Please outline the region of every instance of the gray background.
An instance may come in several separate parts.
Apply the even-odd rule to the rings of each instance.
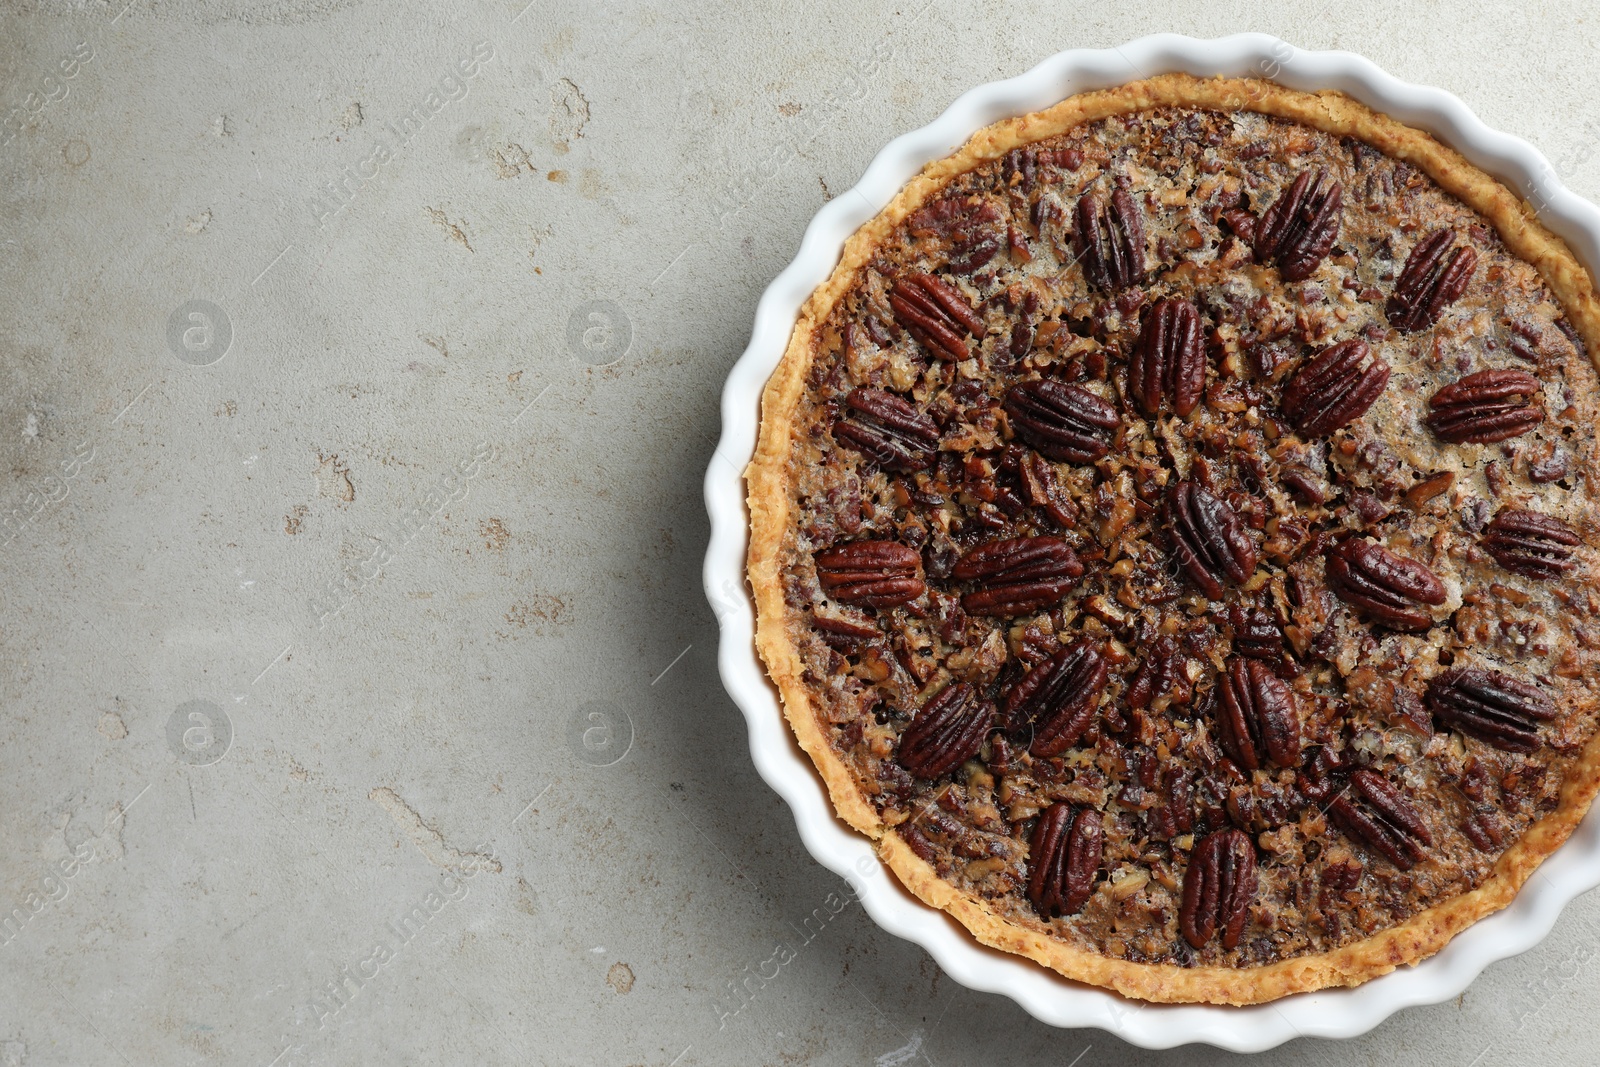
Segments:
[[[1101,1033],[1052,1031],[1001,998],[959,988],[918,948],[881,933],[801,849],[790,815],[751,770],[742,722],[714,672],[715,625],[697,578],[707,531],[699,485],[718,430],[717,397],[764,286],[788,262],[817,207],[853,184],[881,144],[928,121],[971,85],[1015,74],[1064,46],[1108,46],[1160,28],[1206,36],[1261,29],[1305,47],[1357,49],[1401,77],[1454,90],[1490,124],[1533,140],[1580,195],[1598,197],[1596,27],[1573,7],[1351,2],[1271,11],[1252,3],[856,5],[848,1],[603,9],[548,0],[427,5],[346,0],[0,0],[0,432],[0,919],[0,1066],[121,1063],[1082,1064],[1231,1060],[1210,1048],[1148,1055]],[[1298,1042],[1267,1055],[1275,1063],[1592,1063],[1600,897],[1576,902],[1539,949],[1492,967],[1455,1003],[1403,1011],[1365,1039]],[[455,95],[399,144],[388,129],[442,83]],[[467,79],[444,81],[479,41],[493,49]],[[774,971],[742,1011],[729,983]]]

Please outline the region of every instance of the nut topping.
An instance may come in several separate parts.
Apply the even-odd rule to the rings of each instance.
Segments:
[[[1028,749],[1033,756],[1048,757],[1058,755],[1076,744],[1091,722],[1108,679],[1108,669],[1101,646],[1090,638],[1081,638],[1071,645],[1062,648],[1034,667],[1010,688],[1002,700],[1008,734],[1019,740],[1032,732],[1032,741]]]
[[[1131,708],[1143,710],[1166,697],[1166,704],[1187,704],[1192,694],[1192,688],[1185,667],[1185,659],[1175,639],[1164,634],[1151,643],[1126,692],[1126,699]]]
[[[922,595],[925,590],[918,553],[907,546],[894,541],[857,541],[832,548],[816,554],[814,559],[818,580],[823,590],[834,599],[847,604],[876,608],[892,607],[908,603]]]
[[[1003,406],[1017,435],[1025,442],[1050,459],[1076,463],[1091,463],[1109,453],[1113,433],[1121,422],[1116,409],[1108,402],[1085,389],[1051,379],[1038,379],[1019,383],[1006,391]]]
[[[1274,662],[1282,659],[1284,654],[1283,634],[1276,620],[1266,612],[1257,608],[1247,608],[1237,603],[1229,606],[1227,617],[1227,627],[1231,637],[1232,650],[1239,656]]]
[[[1095,880],[1102,861],[1103,829],[1099,813],[1089,809],[1080,809],[1057,801],[1039,817],[1030,841],[1027,894],[1041,918],[1048,920],[1078,912],[1093,893]]]
[[[1337,239],[1341,218],[1342,185],[1330,178],[1326,171],[1319,171],[1314,178],[1309,170],[1299,174],[1288,191],[1263,213],[1254,228],[1254,253],[1259,262],[1277,260],[1281,276],[1288,281],[1301,281],[1311,276]]]
[[[1525,753],[1537,750],[1540,744],[1537,733],[1539,724],[1554,719],[1558,712],[1549,697],[1538,687],[1500,672],[1481,668],[1459,667],[1448,670],[1430,681],[1425,696],[1425,703],[1441,727],[1467,734],[1502,750]]]
[[[1025,498],[1029,504],[1039,506],[1058,525],[1069,528],[1075,525],[1077,520],[1077,508],[1063,488],[1051,464],[1037,452],[1028,452],[1019,461],[1019,475],[1022,482]]]
[[[962,606],[969,614],[1008,617],[1029,614],[1057,604],[1084,573],[1084,567],[1070,547],[1061,539],[1047,535],[990,541],[969,550],[950,571],[956,579],[975,582],[975,588],[962,597]]]
[[[1030,190],[1040,175],[1040,169],[1053,167],[1068,170],[1075,170],[1083,164],[1083,152],[1077,149],[1052,150],[1028,147],[1013,150],[1005,156],[1002,166],[1002,178],[1007,188],[1020,188],[1024,191]]]
[[[1301,748],[1300,724],[1292,692],[1286,683],[1276,675],[1268,664],[1260,660],[1235,657],[1229,661],[1226,672],[1219,680],[1217,706],[1219,739],[1230,757],[1242,769],[1254,771],[1268,765],[1286,769],[1298,762]]]
[[[944,239],[950,252],[950,269],[960,274],[969,275],[990,261],[1001,248],[1004,232],[997,209],[982,199],[956,196],[941,198],[917,210],[907,220],[907,228],[915,237]]]
[[[1351,772],[1348,788],[1330,803],[1328,811],[1345,832],[1386,857],[1400,869],[1409,870],[1425,857],[1424,847],[1433,845],[1432,836],[1423,818],[1407,796],[1380,774],[1367,768]]]
[[[1233,827],[1212,832],[1200,841],[1191,855],[1184,878],[1179,924],[1181,935],[1195,949],[1203,948],[1220,929],[1223,949],[1237,948],[1257,889],[1254,845],[1246,834]]]
[[[1154,416],[1159,413],[1163,398],[1169,401],[1174,412],[1180,417],[1187,417],[1200,401],[1204,388],[1206,359],[1201,340],[1199,312],[1191,301],[1179,299],[1165,299],[1156,303],[1144,320],[1129,370],[1129,388],[1147,415]]]
[[[1395,630],[1416,631],[1428,629],[1433,624],[1433,617],[1423,606],[1440,606],[1449,598],[1445,586],[1427,566],[1415,560],[1396,555],[1381,545],[1356,537],[1343,541],[1326,555],[1326,572],[1330,588],[1344,601],[1362,610],[1375,622]]]
[[[925,468],[932,460],[939,444],[939,430],[931,419],[902,397],[875,388],[857,388],[847,395],[845,402],[851,414],[834,422],[832,433],[837,443],[859,452],[886,470],[911,471]]]
[[[1494,443],[1519,436],[1542,422],[1543,412],[1528,401],[1540,392],[1540,381],[1529,372],[1511,369],[1490,369],[1468,375],[1438,390],[1429,401],[1430,411],[1425,422],[1441,440],[1453,443]]]
[[[1257,564],[1257,548],[1232,508],[1195,482],[1182,480],[1168,494],[1169,533],[1175,558],[1189,578],[1212,600],[1222,599],[1224,579],[1238,586],[1249,579]]]
[[[901,735],[898,759],[902,766],[919,778],[934,779],[949,773],[977,754],[994,723],[995,709],[992,704],[978,700],[976,690],[968,683],[956,683],[948,686],[926,704]]]
[[[1508,509],[1500,512],[1486,529],[1480,545],[1505,569],[1526,577],[1555,580],[1577,566],[1572,557],[1573,549],[1581,544],[1581,538],[1567,524],[1556,518],[1525,509]]]
[[[1300,366],[1282,394],[1281,408],[1297,431],[1308,438],[1330,434],[1362,416],[1381,395],[1389,379],[1391,369],[1381,360],[1375,360],[1363,370],[1360,366],[1370,352],[1366,341],[1354,338],[1329,347]]]
[[[1141,213],[1125,189],[1116,188],[1108,200],[1096,194],[1086,194],[1079,199],[1075,210],[1074,253],[1082,265],[1085,277],[1091,286],[1109,292],[1128,288],[1142,280],[1144,273],[1144,239]]]
[[[896,321],[934,356],[958,360],[970,358],[971,354],[966,337],[984,334],[984,325],[961,292],[948,282],[926,273],[909,273],[895,280],[889,299]]]
[[[1394,291],[1386,304],[1385,313],[1391,325],[1408,333],[1424,329],[1438,321],[1445,307],[1462,296],[1477,261],[1477,254],[1471,247],[1463,246],[1446,254],[1455,241],[1455,233],[1440,229],[1414,246],[1407,258]]]

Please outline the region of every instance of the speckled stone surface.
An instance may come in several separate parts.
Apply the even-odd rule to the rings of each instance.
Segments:
[[[575,3],[375,4],[329,0],[0,0],[0,1064],[897,1064],[1213,1062],[1214,1049],[1147,1054],[1098,1031],[1053,1031],[1003,999],[955,986],[921,949],[880,932],[800,844],[790,815],[751,769],[742,720],[715,677],[715,620],[698,587],[706,530],[699,485],[718,431],[716,399],[765,285],[788,261],[819,204],[853,184],[879,146],[932,118],[969,86],[1020,72],[1065,46],[1108,46],[1160,28],[1204,36],[1259,29],[1305,47],[1356,49],[1399,76],[1456,91],[1490,125],[1531,139],[1577,193],[1600,199],[1595,22],[1576,8],[1357,3],[1277,9],[1226,1],[1091,8],[1029,4],[658,6],[600,11]],[[1407,1010],[1354,1042],[1296,1042],[1268,1055],[1280,1063],[1589,1064],[1600,975],[1600,903],[1591,895],[1571,906],[1539,949],[1491,967],[1458,1002]]]

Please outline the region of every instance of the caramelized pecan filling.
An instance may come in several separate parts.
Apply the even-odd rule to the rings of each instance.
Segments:
[[[945,879],[1015,923],[1112,958],[1243,967],[1328,950],[1374,934],[1481,883],[1503,851],[1558,802],[1562,782],[1596,726],[1600,602],[1594,568],[1596,373],[1536,269],[1510,254],[1488,223],[1416,171],[1362,143],[1257,114],[1168,108],[1099,120],[958,176],[890,234],[816,335],[810,379],[796,416],[791,463],[795,493],[783,558],[792,634],[820,722],[881,819]]]

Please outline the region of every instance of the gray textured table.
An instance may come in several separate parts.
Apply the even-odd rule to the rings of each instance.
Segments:
[[[1127,5],[965,4],[859,10],[850,2],[595,11],[581,4],[503,0],[449,6],[333,0],[0,0],[0,595],[0,1064],[898,1064],[1187,1062],[1225,1058],[1209,1048],[1147,1055],[1099,1032],[1052,1031],[1001,998],[959,988],[918,948],[881,933],[802,850],[788,812],[751,770],[740,718],[715,677],[713,617],[698,589],[706,526],[699,498],[724,376],[744,344],[756,300],[821,202],[853,184],[879,145],[930,119],[970,85],[1017,73],[1064,46],[1106,46],[1162,27],[1201,36],[1262,29],[1304,46],[1356,48],[1400,76],[1454,90],[1488,122],[1541,145],[1578,193],[1600,198],[1595,22],[1552,4],[1453,11],[1432,3],[1348,3],[1272,13],[1238,2]],[[1402,1012],[1364,1040],[1296,1043],[1269,1055],[1275,1063],[1592,1063],[1600,898],[1573,905],[1540,949],[1490,968],[1458,1002]],[[734,998],[732,983],[765,972],[753,1000]]]

